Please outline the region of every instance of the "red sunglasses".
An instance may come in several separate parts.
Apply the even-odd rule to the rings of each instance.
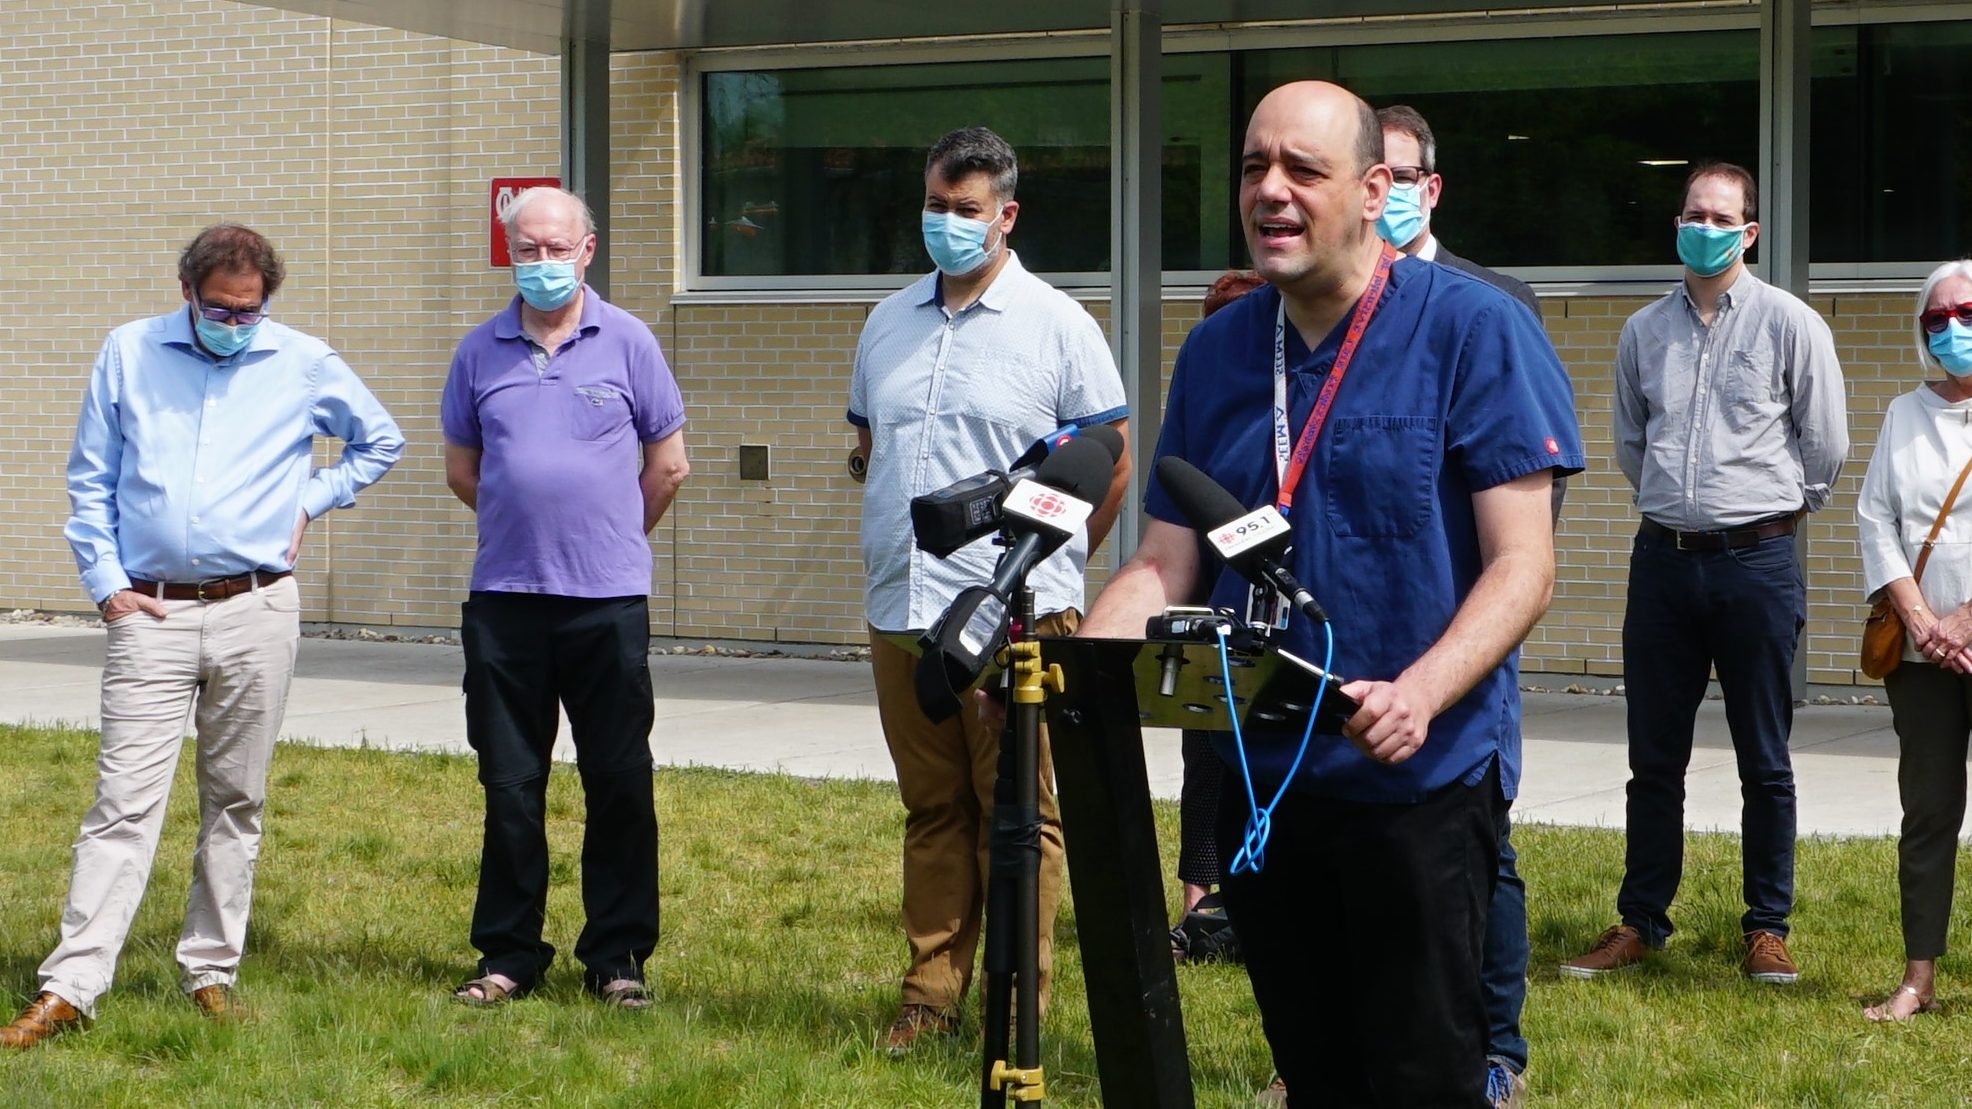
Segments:
[[[1949,320],[1955,318],[1962,325],[1972,329],[1972,301],[1959,304],[1956,308],[1934,308],[1925,310],[1918,315],[1918,322],[1925,332],[1933,334],[1942,333],[1946,328]]]

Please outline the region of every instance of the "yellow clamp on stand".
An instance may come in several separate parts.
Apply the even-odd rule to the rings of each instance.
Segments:
[[[1065,687],[1063,672],[1058,664],[1042,667],[1039,641],[1024,641],[1008,644],[1006,649],[1012,657],[1012,668],[1015,674],[1013,701],[1023,704],[1044,702],[1047,691],[1062,692]]]
[[[1019,1102],[1038,1102],[1045,1099],[1045,1086],[1042,1067],[1024,1069],[1011,1067],[1003,1060],[996,1060],[991,1073],[991,1087],[996,1090],[1005,1089],[1009,1099]]]

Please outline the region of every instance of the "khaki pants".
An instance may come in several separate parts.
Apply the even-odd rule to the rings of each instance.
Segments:
[[[176,954],[184,991],[233,983],[244,947],[270,754],[281,725],[298,642],[300,601],[290,577],[220,602],[164,601],[166,618],[136,612],[109,624],[102,684],[102,735],[97,792],[74,844],[71,883],[60,926],[60,944],[39,969],[42,986],[93,1017],[97,1000],[111,985],[116,961],[146,886],[189,713],[196,708],[196,768],[201,820],[184,923]]]
[[[919,710],[912,681],[918,658],[872,632],[870,638],[879,712],[907,815],[903,851],[903,921],[910,949],[910,965],[902,980],[902,1001],[956,1012],[971,980],[985,906],[994,783],[997,777],[1001,736],[981,724],[969,699],[957,717],[935,725]],[[1041,868],[1039,882],[1039,985],[1044,1002],[1050,981],[1052,934],[1064,873],[1063,837],[1056,803],[1048,735],[1043,726],[1040,737]],[[1041,635],[1068,635],[1079,625],[1079,613],[1069,610],[1041,618],[1037,627]]]

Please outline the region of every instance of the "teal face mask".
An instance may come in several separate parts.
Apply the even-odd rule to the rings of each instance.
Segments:
[[[1691,271],[1701,277],[1712,277],[1724,272],[1740,257],[1743,249],[1745,227],[1720,228],[1704,223],[1680,222],[1677,228],[1676,245],[1679,258]]]
[[[1958,378],[1972,377],[1972,329],[1952,318],[1944,331],[1927,335],[1927,346],[1948,372]]]
[[[1423,205],[1425,184],[1421,182],[1408,186],[1392,186],[1383,211],[1376,224],[1377,233],[1385,242],[1400,249],[1417,239],[1428,223],[1428,214]]]
[[[260,324],[233,326],[206,319],[195,314],[195,331],[201,345],[208,351],[221,358],[230,357],[246,347]]]
[[[544,260],[530,263],[514,263],[512,267],[515,282],[522,297],[529,305],[541,311],[552,311],[565,305],[580,288],[573,261]]]
[[[925,212],[921,213],[921,231],[927,251],[937,267],[943,274],[958,277],[977,271],[990,261],[991,256],[985,247],[992,225],[997,222],[1004,209],[998,209],[991,220],[983,222],[948,212],[941,213]]]

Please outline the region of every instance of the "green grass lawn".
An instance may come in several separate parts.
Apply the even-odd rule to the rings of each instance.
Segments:
[[[256,1018],[237,1028],[207,1025],[178,993],[173,957],[197,816],[187,753],[149,892],[96,1027],[21,1056],[0,1057],[0,1077],[15,1104],[181,1105],[553,1102],[672,1106],[958,1106],[975,1102],[976,1008],[961,1039],[893,1062],[873,1048],[893,1012],[904,949],[897,914],[901,814],[891,786],[698,771],[659,773],[664,937],[650,971],[660,1004],[644,1015],[608,1011],[581,995],[578,969],[564,958],[534,997],[495,1011],[466,1010],[446,998],[473,963],[466,937],[477,872],[480,796],[470,759],[284,746],[278,751],[242,991]],[[1612,982],[1562,981],[1551,968],[1609,924],[1622,847],[1616,832],[1527,826],[1515,833],[1531,892],[1534,969],[1525,1025],[1533,1046],[1533,1104],[1559,1106],[1972,1105],[1972,962],[1952,955],[1941,966],[1943,1013],[1897,1029],[1864,1025],[1857,1009],[1894,986],[1901,962],[1891,841],[1810,841],[1801,846],[1795,951],[1806,973],[1798,988],[1756,987],[1737,976],[1738,841],[1700,836],[1691,845],[1676,940],[1663,958]],[[0,985],[10,1008],[33,993],[37,965],[53,945],[74,832],[94,782],[94,733],[0,727]],[[1208,966],[1179,969],[1200,1106],[1244,1106],[1271,1069],[1242,969]],[[1043,1058],[1053,1105],[1099,1105],[1070,906],[1065,907]],[[581,807],[578,779],[564,768],[550,787],[555,882],[549,937],[566,953],[580,924],[576,859]],[[1177,845],[1175,806],[1159,807],[1167,858]],[[1971,940],[1964,909],[1955,914],[1954,941]]]

